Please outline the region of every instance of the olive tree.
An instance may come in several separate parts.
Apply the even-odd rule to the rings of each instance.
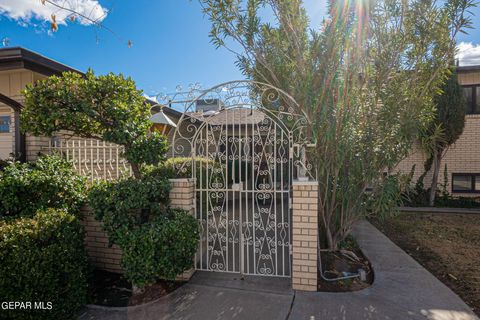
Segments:
[[[155,132],[148,132],[151,125],[149,120],[150,110],[141,91],[137,89],[134,81],[121,75],[110,74],[97,76],[90,70],[84,75],[73,72],[66,72],[59,76],[52,76],[28,86],[24,91],[25,103],[21,115],[21,125],[23,131],[36,135],[51,136],[63,130],[78,137],[99,139],[120,145],[124,147],[123,157],[130,162],[135,178],[141,178],[141,166],[145,164],[157,164],[165,159],[166,149],[166,141],[165,137]]]
[[[448,74],[448,63],[453,59],[456,34],[472,24],[465,12],[475,4],[470,0],[448,0],[444,2],[417,0],[398,0],[328,1],[328,17],[318,26],[310,26],[301,0],[282,1],[268,0],[199,0],[211,23],[210,37],[215,46],[226,48],[236,56],[238,65],[248,78],[268,83],[285,91],[294,97],[300,108],[309,118],[311,125],[308,133],[315,144],[314,160],[319,182],[319,219],[328,247],[335,251],[339,242],[349,234],[353,225],[366,214],[365,193],[367,186],[374,185],[383,178],[383,174],[407,156],[418,133],[432,120],[434,107],[433,98]]]

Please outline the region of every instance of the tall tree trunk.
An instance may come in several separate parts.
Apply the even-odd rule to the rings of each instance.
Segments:
[[[137,163],[130,163],[134,177],[137,179],[140,179],[141,178],[141,174],[139,166]]]
[[[429,199],[429,206],[434,206],[436,193],[437,190],[438,178],[440,167],[441,160],[442,156],[442,151],[440,150],[436,150],[433,156],[433,172],[431,185]]]

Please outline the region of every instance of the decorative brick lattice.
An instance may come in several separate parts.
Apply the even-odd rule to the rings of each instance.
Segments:
[[[317,291],[317,275],[318,247],[317,243],[318,231],[318,182],[305,182],[293,181],[292,216],[292,251],[293,255],[292,264],[293,271],[292,276],[292,286],[294,290]]]

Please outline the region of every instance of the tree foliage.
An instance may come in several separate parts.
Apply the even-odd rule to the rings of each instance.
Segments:
[[[425,171],[433,170],[432,180],[430,188],[429,203],[430,207],[434,205],[437,189],[439,170],[441,166],[441,160],[445,152],[461,135],[463,131],[465,123],[465,100],[462,89],[458,81],[458,77],[456,72],[451,72],[447,80],[441,88],[441,92],[434,97],[435,112],[433,120],[421,135],[422,146],[428,157],[425,164]]]
[[[24,91],[25,99],[25,104],[21,114],[22,130],[37,135],[51,136],[61,131],[65,131],[80,137],[99,139],[125,147],[123,156],[129,161],[136,177],[140,177],[140,167],[144,164],[156,164],[164,159],[164,150],[167,148],[165,138],[157,133],[149,133],[151,123],[149,120],[150,112],[141,91],[137,89],[135,83],[132,79],[110,73],[106,75],[96,76],[92,71],[88,71],[85,76],[72,72],[66,72],[60,76],[52,76],[28,86]]]
[[[89,195],[89,202],[98,220],[102,221],[110,242],[119,246],[123,251],[121,263],[127,278],[137,287],[143,287],[154,282],[160,278],[172,279],[193,266],[193,256],[196,252],[198,241],[198,225],[196,219],[186,211],[169,208],[169,196],[170,184],[166,177],[166,169],[162,167],[153,168],[149,167],[141,179],[130,178],[114,182],[102,182],[95,185]]]
[[[356,221],[365,215],[366,207],[364,203],[366,187],[382,180],[381,173],[393,167],[407,155],[420,130],[428,124],[433,115],[434,106],[433,99],[448,74],[448,64],[453,58],[456,34],[472,24],[465,11],[475,4],[470,0],[450,0],[443,3],[422,0],[352,1],[328,1],[328,16],[321,25],[311,28],[301,0],[282,1],[262,0],[199,0],[212,25],[210,35],[215,46],[226,48],[236,55],[238,66],[248,78],[267,83],[283,90],[296,99],[301,112],[307,115],[311,123],[309,136],[316,145],[314,162],[318,173],[320,218],[329,248],[335,249],[339,241],[347,235]],[[265,12],[270,12],[274,22],[264,20]]]

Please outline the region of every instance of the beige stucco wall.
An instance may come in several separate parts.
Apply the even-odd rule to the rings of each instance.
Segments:
[[[442,161],[439,177],[439,183],[443,184],[444,178],[444,173],[445,163],[447,166],[448,180],[447,189],[451,194],[451,181],[452,173],[480,173],[480,113],[473,115],[467,115],[463,133],[453,146],[447,151]],[[418,142],[414,147],[410,156],[401,162],[395,169],[395,171],[410,172],[413,165],[416,165],[414,177],[415,181],[423,172],[423,165],[426,158],[421,151]],[[459,81],[461,85],[465,85],[480,84],[480,71],[459,74]],[[453,193],[457,196],[478,196],[478,194],[464,193]],[[431,180],[431,171],[425,178],[425,185],[430,184]]]

